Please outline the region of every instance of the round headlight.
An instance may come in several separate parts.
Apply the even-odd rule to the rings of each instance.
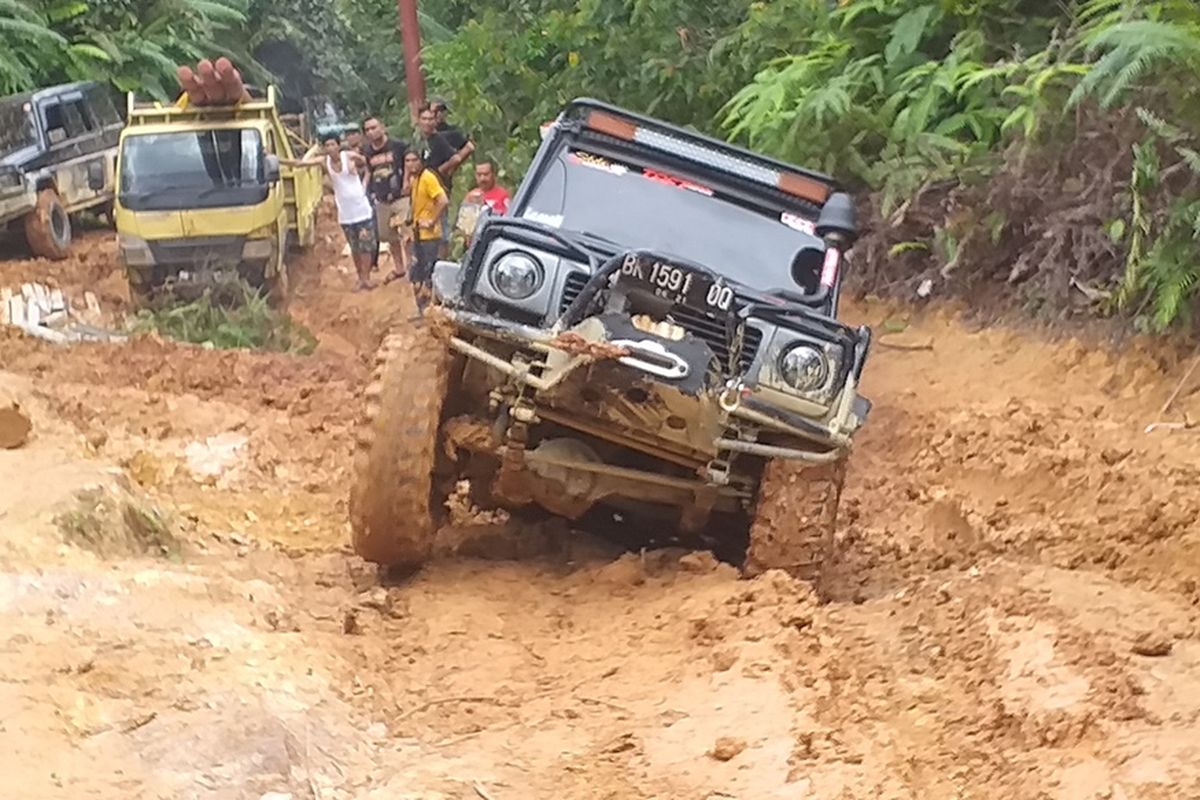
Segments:
[[[784,352],[779,361],[779,371],[782,378],[791,388],[801,392],[810,392],[824,387],[829,374],[829,363],[824,353],[816,348],[808,345],[797,345]]]
[[[529,298],[542,286],[544,275],[541,264],[534,258],[526,253],[511,252],[504,255],[494,262],[489,271],[490,282],[499,293],[512,300],[523,300]]]

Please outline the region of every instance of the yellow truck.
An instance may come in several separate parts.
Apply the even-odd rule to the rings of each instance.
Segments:
[[[265,94],[230,106],[192,105],[184,94],[173,104],[139,103],[131,92],[128,98],[127,121],[120,138],[117,165],[118,182],[114,211],[121,260],[128,276],[132,300],[139,306],[166,288],[178,297],[237,276],[262,291],[273,304],[282,305],[288,296],[288,251],[309,249],[315,242],[316,214],[324,188],[320,171],[282,166],[280,162],[314,155],[317,149],[284,126],[277,109],[274,87],[268,87]]]

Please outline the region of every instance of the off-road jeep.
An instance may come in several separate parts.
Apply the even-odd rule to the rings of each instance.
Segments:
[[[830,178],[595,101],[574,100],[546,134],[507,215],[482,218],[462,263],[439,262],[433,278],[435,303],[415,329],[386,336],[370,391],[350,507],[354,548],[365,560],[413,567],[428,556],[447,490],[465,477],[478,503],[515,509],[533,506],[574,520],[601,508],[706,537],[715,550],[739,550],[747,574],[780,567],[808,579],[817,578],[829,552],[851,439],[870,409],[856,391],[870,344],[870,329],[849,327],[836,320],[843,254],[857,236],[853,203]]]
[[[88,209],[110,210],[113,197],[117,140],[123,123],[105,87],[89,82],[62,85],[0,99],[0,223],[22,232],[35,255],[57,260],[67,257],[72,237],[70,214]]]

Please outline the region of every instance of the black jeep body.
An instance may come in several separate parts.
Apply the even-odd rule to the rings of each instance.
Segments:
[[[453,455],[455,474],[468,477],[480,501],[511,508],[534,506],[575,520],[599,508],[658,521],[726,551],[741,548],[750,572],[779,566],[812,577],[828,555],[849,445],[870,407],[856,390],[870,346],[870,331],[836,321],[843,254],[857,235],[853,205],[831,179],[598,101],[577,99],[550,126],[506,216],[481,218],[462,263],[438,262],[433,283],[436,312],[449,320],[448,350],[453,354],[440,411],[442,450]]]

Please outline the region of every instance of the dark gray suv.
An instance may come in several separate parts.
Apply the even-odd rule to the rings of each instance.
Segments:
[[[72,241],[71,214],[86,210],[108,211],[113,200],[117,141],[123,123],[107,89],[100,84],[88,82],[56,86],[29,93],[0,98],[0,223],[23,235],[35,255],[53,259],[66,258]]]

